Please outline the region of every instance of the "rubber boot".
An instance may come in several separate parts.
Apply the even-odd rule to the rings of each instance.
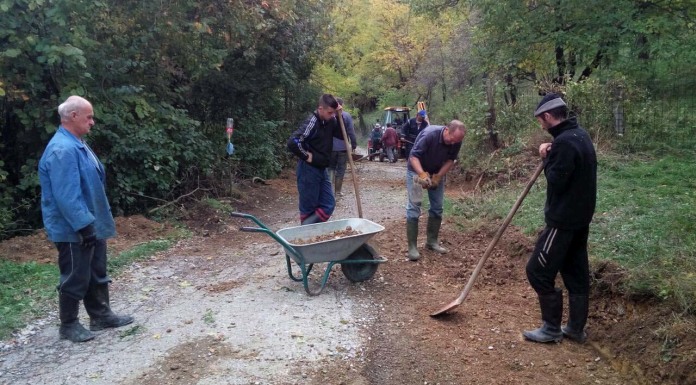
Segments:
[[[115,328],[130,324],[135,320],[132,316],[121,316],[117,315],[110,310],[109,289],[108,284],[103,284],[99,285],[90,285],[87,293],[83,301],[86,309],[90,317],[90,330],[97,331],[107,328]]]
[[[430,216],[429,215],[427,225],[427,237],[426,246],[427,248],[437,252],[443,254],[448,252],[448,250],[441,246],[438,241],[439,231],[441,226],[442,218],[438,218]]]
[[[333,169],[327,169],[328,177],[329,180],[332,188],[332,191],[335,190],[335,170]]]
[[[342,189],[343,179],[339,179],[337,178],[335,182],[334,189],[334,195],[337,196],[343,196]]]
[[[317,214],[315,212],[301,221],[301,225],[306,225],[310,224],[319,223],[321,222],[321,220]]]
[[[79,321],[78,317],[79,311],[79,300],[77,300],[64,294],[59,294],[59,317],[61,322],[59,330],[60,339],[66,339],[75,342],[83,342],[91,340],[96,336],[84,327]]]
[[[561,330],[561,325],[563,302],[562,292],[557,288],[555,293],[544,295],[539,295],[539,300],[543,324],[540,328],[530,331],[524,331],[523,334],[526,339],[536,342],[546,343],[549,342],[559,342],[563,339],[563,334]]]
[[[589,309],[589,299],[587,295],[569,295],[569,317],[568,324],[562,327],[562,332],[564,336],[578,343],[584,343],[588,337],[584,330],[588,315]]]
[[[417,249],[418,225],[418,219],[414,220],[407,220],[407,230],[408,252],[408,259],[412,261],[416,261],[421,257]]]

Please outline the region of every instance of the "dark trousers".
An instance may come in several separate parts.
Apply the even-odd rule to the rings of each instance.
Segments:
[[[322,168],[316,168],[303,161],[299,161],[297,168],[297,184],[299,199],[300,222],[315,212],[322,222],[327,221],[333,213],[335,206],[335,200],[332,187],[326,169]]]
[[[538,295],[546,295],[555,293],[555,279],[559,271],[570,295],[589,295],[589,268],[587,248],[589,226],[576,230],[565,230],[553,228],[547,226],[540,235],[537,241],[535,249],[526,266],[527,277],[532,287]]]
[[[59,252],[58,261],[60,276],[60,280],[57,289],[59,293],[67,295],[77,300],[82,300],[85,296],[90,285],[94,285],[109,284],[111,280],[107,273],[107,255],[106,240],[97,240],[94,246],[88,248],[82,247],[78,242],[56,242],[55,244]]]

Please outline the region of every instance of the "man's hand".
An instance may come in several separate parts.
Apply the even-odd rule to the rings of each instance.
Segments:
[[[421,172],[414,178],[414,182],[420,184],[422,188],[429,188],[431,184],[431,180],[430,175],[426,172]]]
[[[546,158],[546,157],[551,150],[552,143],[542,143],[539,147],[539,154],[542,159]]]
[[[97,239],[94,226],[91,224],[78,231],[81,237],[81,246],[87,248],[94,246]]]
[[[428,188],[433,189],[437,188],[441,180],[442,176],[439,174],[434,174],[431,179],[430,187]]]
[[[312,162],[312,153],[310,152],[308,152],[308,157],[306,161],[306,162],[311,164]]]

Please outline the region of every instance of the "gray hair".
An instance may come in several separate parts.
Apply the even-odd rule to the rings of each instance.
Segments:
[[[464,123],[458,120],[452,120],[447,126],[452,132],[459,131],[465,132],[466,129]]]
[[[72,112],[80,110],[91,105],[90,102],[83,98],[82,97],[73,95],[67,98],[63,103],[58,106],[58,112],[62,120],[68,118]]]

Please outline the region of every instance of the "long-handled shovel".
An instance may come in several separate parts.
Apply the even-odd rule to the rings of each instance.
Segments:
[[[532,177],[508,214],[503,223],[496,233],[494,238],[489,245],[483,256],[479,261],[468,282],[459,297],[450,303],[435,312],[430,314],[431,317],[436,317],[449,312],[460,305],[465,300],[473,285],[478,275],[482,269],[487,259],[509,224],[524,199],[543,170],[543,162],[539,164]]]
[[[346,151],[348,151],[348,159],[350,164],[352,177],[355,191],[355,195],[357,204],[358,214],[359,218],[363,218],[362,212],[361,201],[359,192],[358,181],[356,176],[355,169],[352,157],[348,149],[352,148],[352,145],[348,138],[343,119],[342,113],[337,113],[338,120],[341,128],[344,141],[346,144]]]

